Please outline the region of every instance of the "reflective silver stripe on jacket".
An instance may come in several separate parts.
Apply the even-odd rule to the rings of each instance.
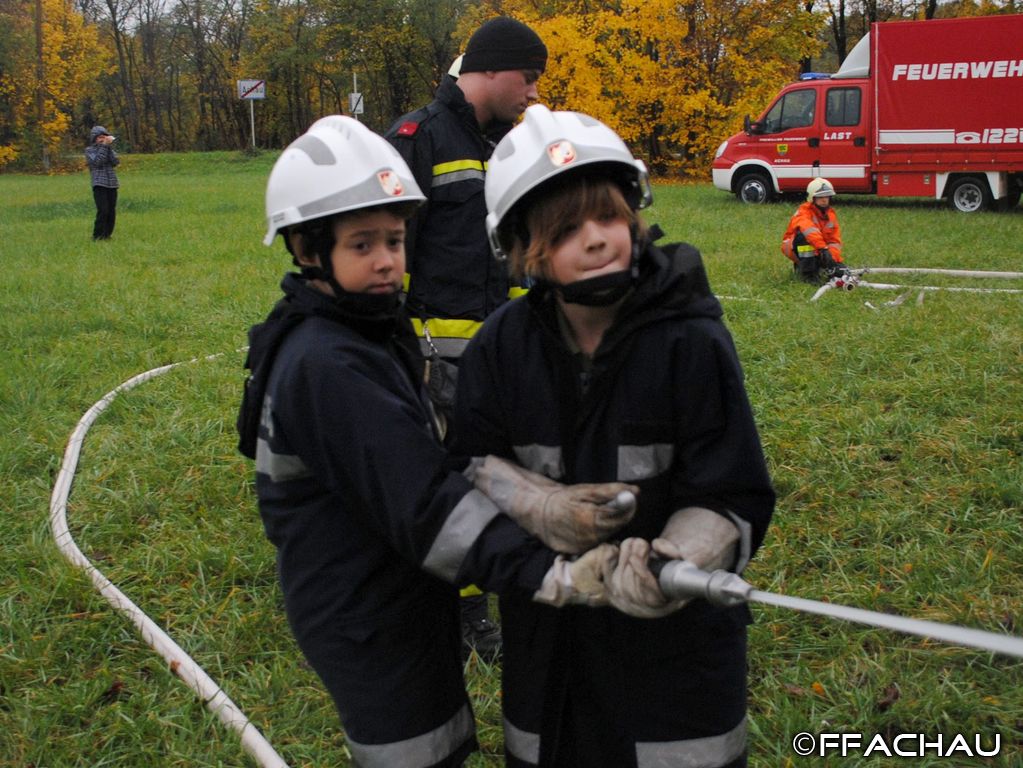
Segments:
[[[311,476],[312,472],[308,469],[302,460],[296,455],[274,453],[267,441],[261,438],[257,442],[255,466],[257,472],[269,476],[274,483],[299,479]]]
[[[518,728],[506,718],[504,718],[504,731],[505,745],[507,752],[522,761],[535,765],[539,764],[540,744],[540,738],[539,734],[524,731]]]
[[[745,718],[729,732],[716,736],[665,742],[636,742],[637,768],[719,768],[738,758],[746,748],[747,724]],[[504,723],[505,746],[508,752],[518,759],[533,765],[539,765],[540,749],[540,734],[523,731],[505,718]]]
[[[548,446],[533,444],[532,445],[514,446],[513,450],[521,466],[536,473],[542,474],[554,480],[559,480],[565,475],[562,454],[561,446]]]
[[[499,512],[497,507],[487,496],[473,488],[464,496],[452,510],[433,543],[423,563],[423,569],[449,582],[453,582],[468,550],[476,540],[482,531]]]
[[[454,717],[434,730],[406,740],[378,745],[360,744],[348,738],[347,743],[356,765],[362,768],[428,768],[448,757],[473,736],[475,727],[470,709],[466,704]]]
[[[655,477],[667,471],[671,466],[674,456],[674,445],[667,443],[646,445],[623,445],[618,447],[618,457],[617,480],[621,482],[631,482]]]
[[[433,336],[431,343],[421,338],[419,340],[421,351],[425,357],[429,357],[431,353],[436,352],[441,358],[460,358],[469,342],[469,339],[442,337]]]
[[[746,748],[747,732],[747,722],[745,717],[734,729],[717,736],[666,742],[637,742],[636,746],[637,768],[719,768],[738,758]]]
[[[618,457],[617,480],[621,482],[632,482],[657,476],[664,473],[670,468],[674,458],[674,445],[667,443],[662,444],[618,446]],[[514,451],[520,465],[527,469],[544,475],[555,480],[560,480],[565,475],[561,446],[533,445],[514,446]]]
[[[482,181],[486,178],[484,172],[480,170],[469,169],[445,173],[441,175],[436,176],[432,179],[431,186],[435,188],[460,181],[471,179],[477,179]]]

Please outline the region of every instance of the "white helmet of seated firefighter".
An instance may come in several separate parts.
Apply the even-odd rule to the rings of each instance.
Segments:
[[[488,163],[485,185],[485,196],[487,207],[486,229],[494,255],[499,259],[505,259],[511,246],[516,217],[516,206],[534,190],[558,175],[581,168],[606,167],[622,187],[626,200],[633,209],[645,208],[652,200],[649,175],[644,163],[634,157],[619,136],[603,123],[585,114],[567,111],[551,111],[543,105],[535,104],[526,109],[522,120],[500,141]]]
[[[827,179],[821,178],[815,178],[808,183],[807,190],[807,201],[811,202],[818,197],[832,197],[836,194],[833,186]]]
[[[265,201],[268,229],[263,243],[270,246],[278,232],[290,226],[348,211],[389,204],[419,204],[425,199],[405,161],[390,143],[353,118],[339,114],[318,119],[308,130],[285,149],[274,165],[267,184]]]

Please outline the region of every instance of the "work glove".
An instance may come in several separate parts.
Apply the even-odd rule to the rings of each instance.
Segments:
[[[665,560],[683,560],[700,569],[708,572],[731,567],[735,561],[737,544],[740,538],[738,528],[728,519],[708,509],[697,507],[687,507],[673,513],[659,537],[649,545],[642,539],[628,539],[622,543],[618,561],[612,573],[606,575],[609,603],[624,613],[641,618],[655,618],[667,615],[684,607],[692,598],[669,600],[661,592],[658,580],[649,570],[648,559],[651,551]]]
[[[608,538],[631,520],[635,512],[635,495],[639,489],[635,486],[617,482],[593,484],[564,485],[495,456],[488,456],[481,461],[476,459],[465,472],[476,487],[493,501],[499,509],[553,550],[568,554],[580,554]]]
[[[731,568],[735,562],[737,545],[740,538],[739,530],[729,519],[709,509],[694,506],[681,509],[672,514],[658,538],[654,539],[651,545],[654,552],[662,558],[670,560],[685,560],[702,570],[709,571]]]
[[[577,605],[600,606],[607,605],[607,595],[604,577],[610,564],[617,559],[618,547],[612,544],[603,543],[576,558],[569,558],[559,554],[551,567],[545,575],[540,588],[532,595],[534,601],[557,607],[573,604]]]
[[[836,262],[835,262],[829,249],[826,247],[818,250],[817,254],[821,261],[821,264],[827,269],[833,268]]]
[[[657,578],[649,569],[648,562],[651,550],[649,542],[640,538],[628,538],[621,543],[617,559],[613,561],[606,561],[604,579],[609,603],[619,611],[635,618],[658,618],[679,610],[688,600],[669,600],[662,593]]]

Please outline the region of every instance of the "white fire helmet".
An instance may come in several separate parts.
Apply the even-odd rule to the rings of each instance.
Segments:
[[[526,109],[523,120],[500,141],[488,163],[485,184],[485,197],[488,211],[486,229],[494,255],[501,260],[507,258],[508,239],[506,236],[514,207],[530,192],[561,173],[596,164],[605,165],[620,178],[627,201],[635,209],[645,208],[653,200],[648,171],[644,163],[633,156],[625,144],[613,130],[589,115],[567,111],[551,111],[543,105],[535,104]]]
[[[808,183],[807,190],[807,201],[812,202],[817,197],[831,197],[836,194],[832,185],[827,179],[821,178],[815,178]]]
[[[263,242],[270,246],[279,230],[299,223],[347,211],[380,205],[402,203],[421,203],[425,199],[405,161],[390,143],[353,118],[339,114],[318,119],[306,132],[287,147],[275,163],[268,180],[265,199],[268,230]]]
[[[460,72],[463,59],[463,55],[459,55],[453,62],[448,71],[448,74],[452,77],[456,79],[460,76]]]

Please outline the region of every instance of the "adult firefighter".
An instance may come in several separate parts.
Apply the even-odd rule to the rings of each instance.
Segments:
[[[674,604],[665,599],[646,563],[651,549],[663,557],[740,571],[762,542],[775,500],[736,353],[696,249],[686,243],[657,248],[636,211],[650,199],[648,173],[614,132],[590,116],[533,106],[496,149],[486,178],[487,226],[496,255],[508,255],[513,274],[534,279],[530,292],[492,314],[462,356],[456,405],[456,448],[488,467],[507,459],[559,483],[624,481],[640,487],[638,510],[622,534],[621,557],[607,578],[610,601],[629,615],[605,609],[552,611],[511,593],[500,597],[504,634],[503,691],[506,754],[509,766],[539,766],[733,768],[746,765],[746,607],[718,609],[701,600]]]
[[[424,320],[441,356],[456,360],[483,319],[508,299],[510,285],[506,268],[491,257],[484,223],[486,212],[483,190],[486,167],[494,146],[537,95],[536,82],[546,66],[547,50],[541,39],[527,25],[506,16],[488,20],[471,36],[461,60],[457,78],[446,74],[431,103],[398,119],[386,134],[405,159],[428,200],[410,221],[407,242],[409,279],[407,303],[418,329]]]
[[[432,103],[400,118],[386,134],[407,162],[428,200],[409,222],[407,239],[408,267],[407,303],[419,336],[429,335],[430,343],[423,347],[454,364],[483,319],[521,289],[510,284],[505,266],[491,258],[484,223],[486,210],[483,193],[484,175],[493,147],[537,95],[536,82],[546,65],[547,48],[530,27],[509,17],[497,17],[482,24],[470,38],[455,75],[445,75]],[[471,648],[492,659],[500,654],[500,630],[489,620],[485,596],[470,586],[462,603],[464,637],[467,650]],[[432,370],[439,371],[446,367],[435,360]]]
[[[321,119],[281,153],[266,187],[267,245],[280,233],[300,272],[284,276],[282,297],[265,322],[250,330],[249,377],[238,421],[241,451],[256,461],[256,493],[266,534],[277,548],[277,565],[289,622],[300,648],[335,700],[356,765],[366,768],[430,768],[458,766],[475,747],[475,727],[462,675],[456,586],[472,582],[557,605],[604,602],[603,559],[615,557],[616,547],[603,543],[574,560],[558,556],[508,518],[462,474],[451,469],[423,383],[423,361],[415,334],[400,305],[405,220],[424,198],[395,148],[351,117],[333,116]],[[616,484],[534,488],[533,501],[554,520],[575,522],[575,552],[597,543],[629,519],[631,512],[600,506],[632,486]]]
[[[848,272],[843,263],[841,234],[836,212],[831,204],[835,191],[828,179],[816,178],[808,183],[806,201],[799,206],[791,218],[782,240],[781,251],[793,264],[794,271],[801,280],[813,283],[819,282],[822,276],[826,279]]]

